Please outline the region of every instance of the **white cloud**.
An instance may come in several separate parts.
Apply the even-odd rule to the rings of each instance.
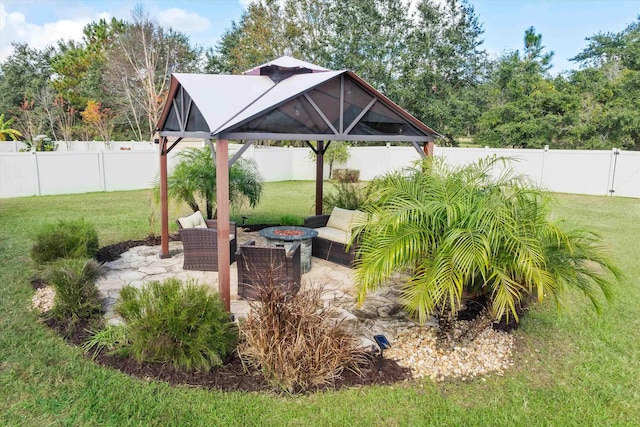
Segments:
[[[26,43],[32,48],[41,49],[49,45],[54,45],[59,39],[68,40],[81,40],[83,35],[82,30],[88,23],[101,18],[109,18],[110,15],[103,13],[92,16],[84,16],[71,19],[64,19],[40,25],[28,22],[24,14],[19,12],[7,12],[4,6],[4,4],[0,3],[0,31],[2,35],[0,38],[0,62],[2,62],[14,51],[10,42],[21,42]]]
[[[157,20],[162,26],[171,27],[175,30],[185,33],[205,32],[211,27],[211,23],[209,19],[194,12],[188,12],[182,9],[176,8],[170,8],[157,12]]]

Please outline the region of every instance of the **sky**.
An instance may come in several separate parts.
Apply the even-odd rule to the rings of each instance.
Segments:
[[[129,19],[136,4],[142,4],[145,10],[161,24],[169,26],[188,35],[193,43],[206,47],[214,46],[233,21],[238,21],[250,0],[38,0],[0,0],[0,63],[12,53],[11,42],[25,42],[35,48],[42,48],[61,39],[81,40],[83,27],[90,22],[103,18]],[[562,71],[577,68],[578,64],[568,61],[587,46],[586,38],[601,32],[620,32],[640,16],[640,0],[623,1],[619,0],[469,0],[484,28],[484,42],[482,46],[491,56],[496,57],[508,50],[522,50],[524,31],[532,25],[542,36],[542,45],[554,52],[552,72],[557,74]]]

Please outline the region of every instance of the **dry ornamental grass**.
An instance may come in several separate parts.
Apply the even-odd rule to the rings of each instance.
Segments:
[[[324,308],[320,296],[323,289],[316,287],[301,291],[296,295],[292,295],[282,288],[273,284],[272,280],[266,280],[266,284],[260,287],[257,301],[251,303],[251,310],[246,321],[240,328],[242,341],[238,348],[238,352],[244,361],[258,368],[274,384],[290,393],[302,391],[328,384],[339,378],[344,369],[359,370],[358,366],[366,361],[365,353],[358,348],[356,338],[344,326],[342,321],[338,320],[330,308]]]

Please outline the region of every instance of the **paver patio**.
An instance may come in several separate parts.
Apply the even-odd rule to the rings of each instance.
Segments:
[[[349,326],[353,327],[361,338],[361,346],[368,347],[375,345],[371,337],[377,334],[383,334],[393,341],[399,332],[418,326],[413,322],[407,319],[398,301],[398,291],[394,286],[369,294],[364,304],[359,308],[356,303],[356,294],[353,282],[353,270],[349,268],[313,257],[311,271],[302,275],[302,289],[311,286],[323,286],[322,297],[326,305],[332,305]],[[105,275],[97,283],[106,313],[106,317],[109,322],[119,322],[119,318],[112,310],[123,286],[127,285],[140,286],[147,282],[166,279],[172,277],[186,281],[192,279],[209,286],[216,291],[218,290],[218,273],[205,271],[187,271],[182,268],[183,263],[182,242],[176,241],[169,244],[171,258],[159,259],[160,246],[141,246],[135,247],[122,254],[119,259],[104,264]],[[247,301],[238,299],[237,288],[237,263],[231,264],[231,311],[237,319],[245,318],[250,308]],[[241,244],[249,240],[256,240],[256,244],[263,244],[262,238],[258,234],[238,231],[238,243]]]

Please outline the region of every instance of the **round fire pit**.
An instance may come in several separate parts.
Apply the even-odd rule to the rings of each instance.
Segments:
[[[312,238],[317,236],[317,231],[311,228],[295,226],[278,226],[263,229],[259,231],[259,235],[266,238],[267,244],[276,246],[281,244],[288,250],[295,242],[299,241],[301,246],[301,267],[303,274],[311,270]]]

